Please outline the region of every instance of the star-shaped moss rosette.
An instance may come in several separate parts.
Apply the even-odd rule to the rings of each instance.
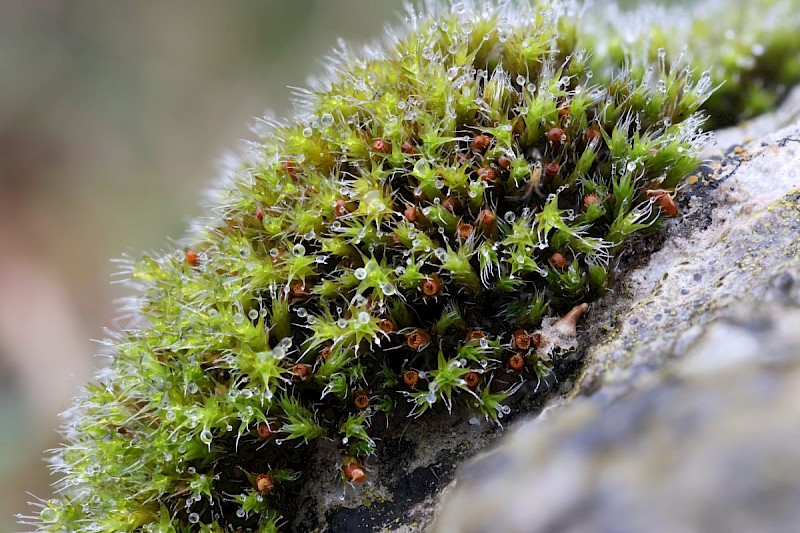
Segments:
[[[581,18],[572,4],[541,3],[530,7],[456,4],[408,15],[407,27],[382,49],[372,49],[359,58],[341,49],[331,65],[329,78],[307,92],[294,119],[270,126],[249,160],[240,162],[215,201],[216,219],[199,224],[184,248],[161,256],[146,256],[130,264],[129,276],[140,291],[133,310],[140,323],[109,342],[117,356],[69,411],[65,443],[54,458],[60,497],[43,503],[34,522],[40,530],[93,532],[274,531],[296,506],[292,499],[315,439],[340,442],[342,483],[358,483],[369,477],[369,458],[377,449],[370,432],[373,419],[392,413],[418,417],[460,401],[494,422],[510,410],[503,402],[525,380],[540,380],[567,346],[548,341],[547,327],[568,337],[587,302],[607,291],[619,251],[632,235],[654,229],[665,216],[677,215],[673,190],[697,165],[702,107],[712,91],[712,79],[666,49],[651,57],[623,39],[614,44],[627,59],[622,67],[580,44],[600,37],[581,33]]]

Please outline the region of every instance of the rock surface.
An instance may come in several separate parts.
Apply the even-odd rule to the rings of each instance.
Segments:
[[[436,532],[485,533],[578,532],[719,532],[742,531],[796,532],[800,519],[800,396],[800,310],[782,307],[750,308],[749,316],[720,320],[709,326],[688,353],[685,360],[659,381],[626,395],[609,407],[590,401],[577,402],[549,424],[525,426],[499,449],[460,471],[457,489],[438,519]],[[737,362],[726,361],[725,352],[731,352]]]
[[[387,531],[404,532],[429,531],[437,514],[436,530],[443,533],[497,531],[764,531],[760,521],[768,519],[773,531],[799,523],[800,454],[792,444],[800,441],[800,353],[800,295],[800,128],[800,123],[723,152],[691,180],[682,197],[682,216],[638,245],[658,250],[647,259],[625,258],[630,264],[613,292],[590,308],[575,356],[561,363],[560,374],[576,378],[570,382],[528,383],[516,397],[515,413],[506,425],[516,429],[502,445],[465,467],[452,483],[458,465],[495,442],[502,431],[466,412],[440,413],[438,419],[393,421],[393,430],[382,435],[380,460],[369,464],[372,483],[354,490],[343,488],[336,471],[320,467],[307,485],[295,530],[350,532]],[[800,111],[800,92],[796,92],[776,114],[758,120],[759,128],[724,132],[719,142],[737,141]],[[331,464],[336,450],[317,454],[318,465]],[[544,414],[529,422],[520,413],[539,413]]]
[[[582,354],[587,363],[570,394],[553,402],[539,419],[523,424],[505,443],[462,469],[435,523],[437,532],[636,531],[796,531],[800,520],[800,374],[800,152],[800,122],[728,152],[723,159],[711,162],[684,193],[684,216],[667,227],[660,250],[618,282],[616,292],[594,306],[586,325]]]

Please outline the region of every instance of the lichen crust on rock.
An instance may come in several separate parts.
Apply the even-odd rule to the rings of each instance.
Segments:
[[[361,484],[370,477],[369,457],[379,450],[371,427],[464,404],[495,423],[511,410],[504,402],[525,380],[541,380],[572,345],[576,323],[590,301],[609,290],[620,251],[630,236],[655,231],[663,217],[679,214],[673,191],[698,165],[697,156],[706,140],[703,108],[718,81],[709,71],[691,67],[680,42],[666,40],[664,48],[615,38],[615,25],[587,20],[585,7],[569,2],[432,4],[419,12],[409,6],[405,29],[357,57],[342,46],[330,60],[328,76],[303,93],[295,116],[285,122],[262,121],[256,129],[261,138],[230,170],[213,203],[214,217],[199,221],[181,249],[128,262],[125,271],[138,293],[129,306],[134,321],[108,344],[114,359],[67,414],[66,439],[53,461],[60,497],[44,502],[34,522],[41,531],[275,531],[292,519],[304,469],[319,440],[335,441],[342,451],[337,469],[343,484]],[[597,43],[615,41],[613,52]]]

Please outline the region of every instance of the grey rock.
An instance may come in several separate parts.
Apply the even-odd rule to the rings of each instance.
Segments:
[[[438,533],[604,532],[796,532],[800,519],[800,352],[800,309],[768,307],[742,319],[719,320],[710,325],[686,355],[686,360],[656,382],[626,395],[608,407],[589,400],[577,402],[546,424],[525,426],[492,453],[461,470],[457,488],[438,518]],[[719,355],[729,349],[738,351],[738,362],[724,361]]]

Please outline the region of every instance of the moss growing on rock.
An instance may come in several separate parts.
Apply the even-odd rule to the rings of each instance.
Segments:
[[[140,321],[111,342],[116,358],[71,410],[66,443],[54,459],[61,497],[44,503],[36,524],[42,531],[274,531],[295,506],[292,497],[317,438],[341,442],[343,483],[359,483],[369,476],[369,456],[377,450],[369,428],[394,413],[423,417],[431,408],[463,401],[495,422],[509,411],[503,402],[525,380],[542,378],[567,345],[549,343],[540,325],[572,310],[557,326],[567,338],[586,302],[608,290],[616,257],[630,235],[655,229],[664,216],[677,214],[673,190],[697,165],[703,105],[712,93],[712,74],[693,70],[673,44],[649,55],[596,22],[584,33],[575,5],[547,3],[518,7],[456,4],[419,14],[410,9],[406,29],[387,45],[356,58],[344,50],[337,52],[328,79],[306,92],[294,119],[269,125],[249,159],[236,166],[214,203],[216,219],[202,222],[180,250],[131,262],[128,275],[141,290],[133,308]],[[613,53],[595,43],[615,42]]]

